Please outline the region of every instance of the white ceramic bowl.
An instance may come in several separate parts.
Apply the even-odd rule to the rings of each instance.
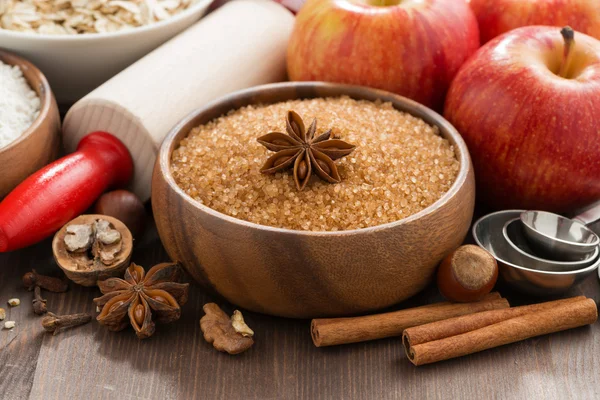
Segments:
[[[196,4],[166,20],[154,24],[120,32],[95,34],[67,35],[52,35],[20,32],[0,29],[0,47],[22,56],[36,65],[46,76],[59,104],[70,105],[101,84],[152,50],[195,23],[206,11],[212,0],[199,0]]]

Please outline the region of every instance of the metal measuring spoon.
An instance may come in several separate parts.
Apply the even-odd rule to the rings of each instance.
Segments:
[[[583,259],[593,253],[600,243],[600,238],[586,226],[600,219],[600,204],[572,219],[567,218],[553,213],[541,211],[527,211],[522,213],[520,217],[523,224],[525,233],[535,251],[551,255],[553,259],[564,261],[575,261]]]
[[[552,271],[536,270],[524,260],[519,253],[513,250],[504,237],[502,230],[505,224],[512,219],[517,218],[524,210],[506,210],[486,215],[476,221],[472,229],[473,236],[477,244],[491,253],[498,262],[500,275],[506,283],[527,294],[544,295],[553,295],[563,293],[583,280],[600,266],[600,258],[590,266],[578,270],[570,271]]]
[[[524,265],[530,268],[547,271],[572,271],[588,267],[597,260],[600,248],[596,247],[593,252],[588,255],[584,259],[575,261],[557,261],[548,259],[544,253],[537,253],[530,248],[527,238],[524,232],[524,228],[519,218],[514,218],[505,223],[503,230],[503,234],[504,238],[514,251],[518,252]]]

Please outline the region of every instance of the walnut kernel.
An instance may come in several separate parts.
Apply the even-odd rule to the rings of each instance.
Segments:
[[[200,323],[201,329],[207,342],[213,344],[214,349],[231,354],[238,354],[245,351],[251,347],[254,343],[253,339],[244,335],[236,330],[233,325],[233,317],[230,319],[220,308],[216,303],[209,303],[204,305],[203,309],[206,314],[201,318]],[[240,323],[241,312],[239,316],[235,316],[236,324]],[[241,321],[246,328],[246,333],[248,330],[252,332],[243,321],[241,317]]]

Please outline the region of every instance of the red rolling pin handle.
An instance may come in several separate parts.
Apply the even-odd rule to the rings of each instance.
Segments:
[[[12,191],[0,204],[0,252],[7,252],[34,244],[50,236],[70,220],[84,212],[109,187],[121,187],[127,185],[133,175],[133,161],[129,152],[122,142],[107,132],[94,132],[84,137],[80,142],[75,152],[48,165],[30,176]]]

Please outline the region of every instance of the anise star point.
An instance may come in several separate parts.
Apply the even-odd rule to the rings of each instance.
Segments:
[[[342,181],[334,161],[352,153],[356,147],[340,139],[332,138],[331,129],[315,137],[318,122],[315,118],[307,130],[301,117],[295,112],[291,110],[287,112],[286,125],[286,134],[279,132],[272,132],[257,139],[259,143],[276,153],[268,158],[260,171],[265,174],[273,174],[293,167],[293,175],[296,186],[299,191],[303,190],[314,172],[321,179],[331,183],[337,183]]]
[[[163,263],[155,266],[146,272],[142,267],[132,263],[126,270],[124,279],[116,278],[109,278],[103,281],[99,281],[98,285],[103,295],[93,301],[102,309],[96,320],[114,331],[123,330],[130,322],[140,340],[152,335],[155,330],[155,322],[168,323],[179,319],[181,311],[180,307],[187,302],[189,284],[177,283],[180,273],[180,266],[176,263]]]

